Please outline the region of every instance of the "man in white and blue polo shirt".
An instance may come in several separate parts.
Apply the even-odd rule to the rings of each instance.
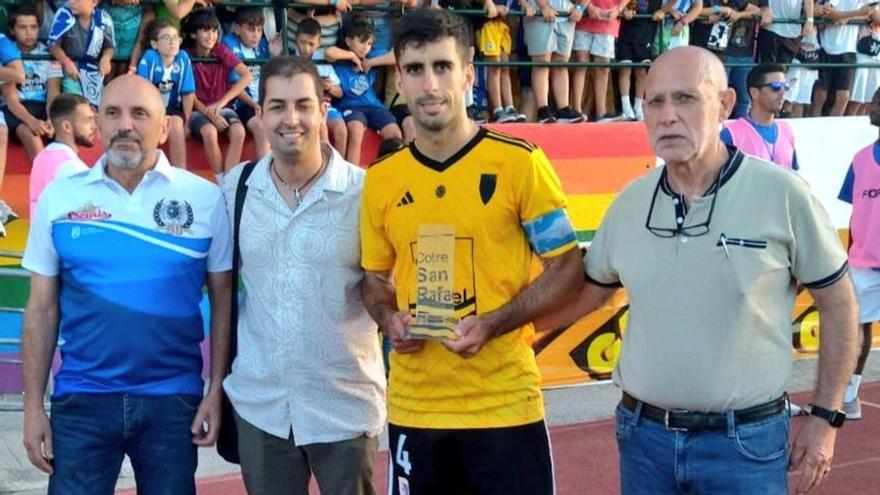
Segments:
[[[157,146],[168,137],[168,121],[159,91],[147,81],[133,75],[117,78],[104,89],[98,119],[105,154],[92,169],[52,183],[41,196],[32,223],[22,266],[32,272],[30,296],[25,314],[23,353],[26,397],[24,439],[30,462],[50,475],[49,494],[113,493],[123,456],[130,456],[140,492],[149,493],[195,494],[194,477],[197,461],[197,446],[213,444],[219,427],[221,384],[229,340],[229,306],[231,294],[231,254],[229,224],[221,191],[213,184],[179,168],[172,168]],[[201,341],[205,335],[199,304],[205,282],[211,302],[212,368],[210,388],[203,400]],[[62,364],[56,374],[50,422],[43,408],[43,395],[60,329]]]

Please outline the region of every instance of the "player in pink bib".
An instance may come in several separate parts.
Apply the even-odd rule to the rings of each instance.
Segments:
[[[857,364],[844,396],[844,409],[847,419],[861,419],[861,405],[857,394],[863,371],[872,343],[872,323],[880,320],[880,139],[870,144],[855,154],[839,194],[839,199],[853,205],[850,223],[849,269],[859,304],[859,321],[862,327],[862,343]],[[880,126],[880,88],[874,94],[869,107],[870,123],[875,126]]]
[[[94,146],[96,135],[96,122],[94,112],[86,99],[81,96],[73,94],[63,94],[56,97],[52,102],[49,109],[49,116],[55,131],[55,140],[38,153],[34,158],[29,181],[30,217],[33,218],[38,198],[49,183],[59,177],[66,177],[88,169],[88,167],[77,155],[78,146],[90,147]]]
[[[785,92],[790,88],[785,78],[785,71],[782,66],[774,64],[763,64],[754,68],[748,75],[747,84],[752,106],[747,116],[726,123],[720,137],[727,144],[735,146],[744,153],[766,160],[788,170],[798,170],[794,136],[790,127],[786,122],[774,120],[775,114],[783,108]],[[738,99],[747,95],[737,95]]]

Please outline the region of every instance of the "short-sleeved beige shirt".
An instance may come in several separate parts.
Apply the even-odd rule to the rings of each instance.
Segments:
[[[684,198],[670,190],[663,167],[632,182],[612,203],[585,259],[588,278],[602,284],[623,284],[631,304],[621,354],[612,376],[616,384],[635,397],[661,407],[713,412],[744,408],[777,398],[783,393],[792,368],[791,319],[798,280],[811,289],[831,285],[846,274],[846,254],[826,212],[802,178],[733,149],[716,185],[685,207]],[[648,230],[646,222],[654,198],[650,227],[672,229],[678,224],[688,227],[707,222],[715,191],[716,201],[707,233],[701,236],[676,235],[665,239]]]

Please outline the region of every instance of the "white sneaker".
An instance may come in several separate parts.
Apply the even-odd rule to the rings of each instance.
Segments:
[[[857,420],[861,419],[861,404],[860,400],[857,396],[853,401],[849,402],[844,402],[843,407],[847,420]]]
[[[632,111],[624,111],[623,114],[623,120],[626,121],[637,121],[636,116],[634,112]]]
[[[637,108],[634,112],[634,116],[636,121],[643,121],[646,119],[645,118],[643,110]]]

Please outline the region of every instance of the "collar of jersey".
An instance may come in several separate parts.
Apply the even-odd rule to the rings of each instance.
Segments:
[[[414,140],[409,147],[413,156],[418,162],[427,167],[438,172],[443,172],[449,168],[462,158],[482,140],[487,135],[488,131],[481,126],[474,137],[455,153],[445,160],[441,162],[426,156],[419,151]]]

